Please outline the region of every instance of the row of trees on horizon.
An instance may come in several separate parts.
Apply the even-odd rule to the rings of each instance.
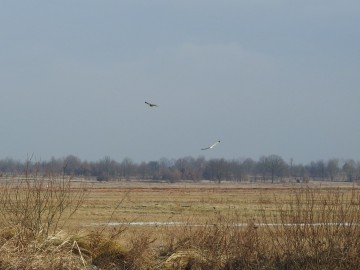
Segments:
[[[83,161],[74,155],[70,155],[64,158],[52,158],[48,161],[37,162],[30,160],[24,162],[18,161],[8,158],[0,160],[0,176],[5,176],[25,173],[29,173],[46,176],[59,174],[69,176],[75,176],[89,178],[94,178],[99,181],[140,179],[138,180],[149,180],[168,181],[173,182],[183,180],[190,180],[194,181],[205,180],[210,180],[219,182],[224,181],[269,181],[273,182],[280,181],[292,180],[300,182],[311,179],[327,181],[360,181],[360,161],[335,159],[313,161],[306,165],[300,164],[295,164],[291,158],[287,163],[280,155],[261,156],[258,161],[250,158],[239,160],[213,159],[207,160],[203,157],[194,158],[190,157],[171,159],[163,158],[157,161],[153,161],[137,163],[128,158],[126,158],[120,162],[114,160],[107,156],[95,162]]]

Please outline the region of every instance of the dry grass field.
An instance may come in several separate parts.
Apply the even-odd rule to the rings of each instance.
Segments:
[[[270,211],[274,210],[274,196],[286,197],[290,187],[265,185],[239,184],[223,184],[203,183],[199,184],[185,183],[172,184],[160,183],[118,182],[116,183],[96,183],[88,188],[86,197],[83,205],[76,214],[83,224],[88,225],[96,223],[113,222],[191,222],[197,224],[203,224],[213,215],[218,213],[227,214],[236,212],[245,220],[252,218],[256,218],[259,214],[259,209],[266,208]]]
[[[27,178],[2,182],[1,188],[0,269],[220,269],[356,269],[360,267],[360,189],[350,183],[314,182],[306,184],[230,183],[226,182],[219,184],[210,182],[190,183],[163,183],[130,181],[108,182],[75,181],[70,179],[42,179]]]
[[[311,188],[324,191],[336,188],[345,192],[355,190],[353,184],[341,182],[336,183],[324,182],[315,182],[307,184],[279,184],[257,183],[229,183],[225,182],[220,184],[210,182],[194,183],[177,183],[127,182],[107,182],[103,183],[93,182],[86,184],[86,195],[83,203],[74,216],[76,225],[86,226],[111,222],[115,223],[138,222],[181,222],[197,224],[205,224],[211,217],[220,214],[227,216],[236,214],[242,223],[253,221],[259,222],[264,213],[270,215],[278,210],[279,202],[288,201],[293,194],[295,190],[301,190],[305,188]]]

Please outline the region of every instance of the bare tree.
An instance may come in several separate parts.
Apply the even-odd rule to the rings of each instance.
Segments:
[[[204,177],[207,179],[213,180],[217,180],[218,183],[221,183],[222,180],[229,178],[229,176],[228,163],[223,158],[221,159],[213,159],[209,161],[205,169],[204,173]]]
[[[64,159],[63,166],[63,173],[67,175],[77,175],[81,164],[81,160],[77,157],[73,155],[69,155]]]
[[[249,158],[248,158],[243,161],[242,166],[244,173],[245,177],[247,177],[247,178],[252,175],[254,175],[256,167],[256,163],[253,159]]]
[[[337,159],[330,159],[327,163],[326,169],[329,176],[332,182],[334,180],[339,172],[339,160]]]
[[[271,181],[273,184],[275,176],[281,176],[284,171],[286,167],[286,163],[284,161],[280,156],[276,155],[271,155],[269,156],[264,156],[260,158],[259,163],[260,167],[259,167],[262,171],[262,172],[266,174],[270,174],[271,178]]]
[[[148,163],[149,177],[150,175],[152,179],[158,179],[160,176],[160,165],[158,161],[151,161]]]
[[[121,163],[121,167],[122,177],[128,180],[129,180],[131,175],[133,171],[134,166],[134,162],[129,158],[124,158],[122,162]]]
[[[244,169],[240,160],[233,160],[229,162],[228,163],[229,171],[231,174],[231,179],[239,182],[243,181],[245,176]]]
[[[356,164],[354,160],[350,159],[351,160],[347,160],[342,167],[342,170],[346,176],[347,181],[351,182],[355,180],[356,180]]]
[[[305,166],[306,170],[308,173],[310,177],[316,178],[320,178],[324,180],[324,179],[326,176],[326,166],[324,161],[323,160],[319,160],[317,161],[312,161],[309,165]]]

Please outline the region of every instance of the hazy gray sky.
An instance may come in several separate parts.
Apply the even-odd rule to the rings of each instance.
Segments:
[[[68,0],[58,1],[38,0],[30,1],[0,1],[0,111],[1,117],[0,158],[9,157],[22,160],[32,153],[38,161],[73,154],[84,160],[98,160],[107,156],[119,161],[128,156],[136,162],[189,156],[228,159],[250,157],[256,159],[263,155],[278,154],[287,161],[292,157],[295,163],[305,163],[320,159],[339,158],[360,160],[360,2],[356,0],[271,0],[145,0]],[[221,139],[221,144],[210,151],[199,150]],[[161,106],[151,109],[144,104],[145,99]]]

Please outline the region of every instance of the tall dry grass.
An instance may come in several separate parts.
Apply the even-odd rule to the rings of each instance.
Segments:
[[[168,270],[177,269],[198,270],[205,269],[224,270],[247,269],[360,269],[360,192],[355,186],[352,190],[336,189],[304,188],[292,190],[288,197],[280,199],[274,196],[276,208],[271,214],[261,209],[262,214],[258,220],[244,220],[244,214],[234,211],[225,215],[217,211],[203,224],[194,224],[190,220],[185,224],[175,226],[163,227],[161,234],[152,233],[151,230],[137,230],[127,241],[127,245],[121,244],[126,227],[122,226],[110,228],[105,226],[74,233],[64,231],[67,222],[81,206],[86,194],[86,188],[78,184],[75,188],[71,179],[63,177],[40,178],[35,175],[26,174],[24,177],[12,178],[0,183],[0,269],[89,269]],[[122,204],[120,199],[117,208]]]
[[[70,178],[61,177],[40,177],[36,174],[30,174],[26,172],[24,175],[14,177],[3,180],[0,184],[0,269],[84,269],[86,264],[84,259],[73,253],[72,250],[76,249],[76,243],[70,240],[72,237],[62,232],[63,227],[80,206],[83,200],[85,193],[85,188],[81,185],[76,189],[72,189]]]
[[[175,234],[173,229],[169,232],[168,237],[161,248],[161,255],[165,258],[161,269],[257,269],[260,264],[261,260],[260,256],[263,248],[261,244],[261,236],[256,225],[251,220],[246,226],[236,213],[231,216],[224,216],[218,213],[209,219],[208,223],[203,225],[189,224],[177,228]]]
[[[345,192],[339,189],[317,189],[305,188],[298,190],[294,190],[289,200],[284,202],[279,200],[277,203],[278,207],[275,215],[269,218],[264,214],[262,222],[274,225],[267,225],[264,238],[270,240],[271,252],[271,260],[274,266],[281,269],[360,269],[360,195],[358,190],[354,188],[350,191]],[[281,224],[276,227],[275,224]]]
[[[76,269],[140,269],[148,259],[149,247],[151,241],[148,235],[137,237],[131,240],[131,248],[124,248],[118,241],[125,229],[123,226],[116,227],[109,229],[104,225],[91,230],[85,230],[70,233],[65,230],[67,223],[81,206],[87,191],[87,186],[81,183],[71,181],[71,178],[63,176],[55,176],[41,177],[36,174],[25,173],[24,175],[9,178],[0,182],[0,269],[37,269],[41,270],[54,269]],[[122,200],[119,200],[117,207],[121,205]]]
[[[219,212],[213,220],[204,226],[189,226],[179,228],[176,235],[169,233],[168,246],[163,247],[162,256],[164,256],[163,269],[217,269],[221,270],[250,269],[360,269],[360,198],[358,190],[345,191],[334,189],[303,188],[293,190],[288,199],[280,200],[275,198],[277,207],[272,216],[264,212],[259,220],[250,220],[244,228],[243,221],[239,219],[239,215],[223,216]]]

